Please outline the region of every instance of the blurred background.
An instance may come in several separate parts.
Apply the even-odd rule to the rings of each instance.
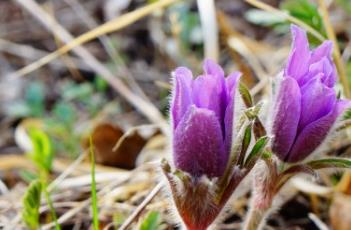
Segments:
[[[167,196],[160,193],[132,219],[127,219],[157,185],[159,180],[158,161],[170,155],[167,133],[168,109],[171,85],[171,72],[178,66],[187,66],[197,74],[201,73],[203,57],[210,57],[222,65],[227,74],[237,70],[243,72],[243,80],[249,87],[256,100],[268,100],[271,79],[281,71],[289,52],[291,39],[289,30],[291,21],[304,23],[319,36],[309,36],[312,45],[317,47],[322,41],[317,37],[325,38],[329,36],[328,27],[335,34],[339,47],[339,57],[345,70],[343,83],[337,85],[340,92],[351,85],[351,0],[314,1],[310,0],[268,0],[264,1],[222,0],[185,1],[163,0],[1,0],[0,6],[0,225],[10,229],[26,229],[21,217],[22,198],[30,182],[40,177],[40,167],[44,165],[48,173],[48,186],[56,213],[63,229],[90,229],[92,224],[92,214],[90,210],[91,164],[89,157],[89,146],[94,145],[100,229],[119,229],[122,223],[129,221],[128,229],[178,229],[167,205]],[[267,229],[351,229],[351,174],[335,173],[321,173],[319,181],[312,182],[301,181],[292,187],[290,199],[269,220]],[[249,191],[242,191],[240,197],[231,202],[218,229],[240,229],[240,223],[246,212],[249,199]],[[351,139],[346,138],[333,143],[331,154],[347,156],[350,152]],[[40,221],[43,229],[50,229],[54,226],[48,205],[45,201],[41,207]],[[331,24],[326,24],[326,17]],[[68,43],[76,38],[75,43]]]

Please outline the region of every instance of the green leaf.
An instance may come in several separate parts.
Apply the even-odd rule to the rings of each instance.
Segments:
[[[269,139],[267,136],[264,136],[259,139],[253,147],[251,151],[246,159],[245,164],[244,163],[245,168],[252,168],[256,162],[263,152],[263,151],[267,144]]]
[[[33,145],[33,151],[27,154],[29,155],[29,156],[39,169],[40,170],[44,170],[47,172],[51,171],[53,158],[53,152],[51,142],[47,134],[43,131],[39,129],[35,128],[31,128],[29,131],[29,135]]]
[[[145,219],[142,222],[140,226],[140,230],[157,230],[160,224],[160,216],[159,212],[154,211],[150,211],[152,212],[149,212]]]
[[[29,186],[24,196],[22,201],[23,205],[22,214],[22,219],[29,229],[34,230],[39,229],[39,219],[40,215],[39,210],[41,201],[41,197],[42,187],[41,182],[38,180],[34,180]]]
[[[245,85],[246,84],[244,84],[240,82],[239,85],[239,93],[240,93],[242,98],[244,102],[247,107],[252,107],[253,105],[253,100],[251,95],[248,89]]]
[[[351,161],[350,159],[340,158],[325,158],[327,159],[323,159],[311,161],[306,163],[306,165],[307,165],[314,169],[333,168],[351,168]]]
[[[272,26],[278,24],[283,23],[287,20],[285,18],[279,15],[273,14],[269,12],[262,10],[254,9],[250,9],[252,10],[248,10],[245,14],[245,17],[249,22],[260,25],[268,26]]]

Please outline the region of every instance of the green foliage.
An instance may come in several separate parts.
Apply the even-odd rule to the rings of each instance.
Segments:
[[[39,179],[38,175],[36,173],[26,170],[22,169],[24,170],[20,170],[19,173],[20,176],[22,180],[27,181],[25,182],[30,183],[35,180]]]
[[[25,100],[27,104],[31,110],[31,115],[36,116],[42,116],[44,112],[44,102],[45,96],[44,85],[40,82],[34,82],[30,83],[25,93]]]
[[[95,78],[94,84],[97,91],[101,92],[105,92],[108,88],[108,84],[103,78],[98,75]]]
[[[148,214],[142,222],[140,226],[140,230],[157,230],[159,228],[160,222],[160,216],[159,212],[155,211],[152,211],[148,213]]]
[[[201,55],[203,47],[203,40],[202,35],[200,18],[198,12],[192,10],[190,2],[185,2],[178,4],[171,8],[173,12],[172,11],[172,15],[176,15],[177,22],[179,26],[180,31],[179,32],[180,41],[180,45],[182,49],[181,52],[186,53],[190,50],[197,55]]]
[[[280,6],[281,10],[285,11],[294,17],[302,21],[310,26],[316,30],[323,35],[325,35],[325,32],[322,18],[318,11],[317,6],[308,0],[284,0]],[[246,19],[252,23],[264,26],[269,26],[274,28],[276,32],[285,33],[289,30],[290,22],[283,17],[278,15],[268,12],[261,10],[253,9],[247,11],[245,15]],[[308,36],[310,41],[314,45],[320,44],[320,41],[312,36]],[[343,1],[349,1],[345,0]]]
[[[282,9],[287,11],[293,16],[301,20],[312,27],[318,31],[322,33],[324,33],[323,28],[323,21],[318,11],[318,10],[317,6],[311,3],[307,0],[288,0],[283,3],[281,7]]]
[[[54,156],[53,153],[51,142],[48,136],[44,131],[43,131],[39,129],[33,128],[29,130],[29,135],[31,139],[33,145],[33,149],[32,152],[28,153],[28,154],[31,159],[36,165],[38,167],[39,171],[43,171],[47,172],[51,171],[53,159]]]
[[[37,81],[36,81],[29,83],[28,87],[25,89],[24,96],[24,100],[22,101],[15,102],[10,108],[9,113],[11,116],[22,117],[39,117],[43,116],[45,107],[45,93],[44,86],[41,82]]]
[[[340,5],[342,9],[344,9],[347,13],[351,14],[351,1],[349,0],[337,0],[336,2]]]
[[[281,6],[282,9],[288,11],[290,15],[291,15],[299,19],[313,28],[319,32],[323,35],[325,35],[325,32],[322,18],[318,11],[318,9],[316,5],[309,2],[311,1],[308,0],[286,0]],[[314,45],[317,45],[321,42],[312,36],[309,37],[310,42]]]
[[[70,128],[76,119],[77,115],[75,109],[71,103],[67,103],[60,101],[54,106],[53,113],[54,117],[56,118],[58,122],[62,123],[67,126]]]
[[[29,186],[24,196],[22,201],[23,205],[22,214],[22,219],[29,229],[34,230],[39,229],[39,219],[40,215],[39,211],[41,200],[42,185],[40,181],[36,180],[29,185]]]

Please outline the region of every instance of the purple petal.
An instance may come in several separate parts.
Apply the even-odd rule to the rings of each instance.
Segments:
[[[234,106],[235,96],[237,87],[240,79],[241,73],[239,72],[235,72],[231,74],[226,78],[227,94],[227,107],[225,113],[224,121],[225,131],[225,148],[226,152],[230,152],[232,143],[233,126],[233,122],[234,118],[233,116],[235,107]]]
[[[339,108],[338,103],[335,103],[334,107],[328,114],[313,122],[306,126],[298,136],[288,156],[284,160],[287,162],[296,162],[304,159],[316,149],[323,141],[326,137],[330,129],[334,123],[338,115]]]
[[[200,176],[204,174],[210,177],[222,176],[228,156],[224,151],[221,127],[214,112],[203,108],[196,108],[195,106],[191,106],[179,124],[175,131],[173,145],[175,166],[180,169],[185,171],[193,175]]]
[[[216,63],[212,60],[210,59],[206,59],[204,62],[203,68],[206,75],[210,75],[217,76],[223,79],[224,81],[224,72],[222,68]]]
[[[310,123],[324,116],[329,113],[334,107],[336,100],[336,96],[334,90],[324,85],[319,78],[315,78],[309,82],[301,88],[302,97],[301,104],[301,115],[298,130],[299,133],[302,129]]]
[[[281,83],[274,108],[273,121],[272,132],[274,136],[272,142],[272,147],[273,151],[277,154],[280,159],[284,159],[288,153],[291,147],[294,142],[296,136],[298,124],[300,118],[301,110],[301,95],[299,86],[295,79],[290,77],[286,76]]]
[[[334,65],[329,58],[325,57],[324,56],[321,60],[310,65],[308,77],[313,76],[319,73],[323,73],[322,82],[329,87],[333,87],[336,81],[335,65],[334,67]]]
[[[332,53],[333,45],[332,41],[326,41],[324,42],[314,50],[312,52],[310,62],[311,64],[319,61],[323,58],[326,57],[330,59],[332,58]]]
[[[291,28],[291,32],[293,36],[292,48],[285,71],[285,76],[289,76],[295,78],[299,83],[301,77],[305,75],[308,71],[309,61],[310,61],[311,53],[309,49],[309,45],[306,33],[305,31],[294,25],[292,25]]]
[[[226,103],[226,95],[225,86],[223,82],[225,80],[220,77],[216,75],[203,75],[196,78],[193,83],[193,88],[192,95],[193,101],[196,106],[200,108],[205,108],[214,111],[219,121],[223,120]]]
[[[192,74],[190,70],[184,67],[178,67],[174,72],[174,80],[173,78],[174,83],[173,92],[172,91],[173,96],[171,104],[171,112],[173,127],[175,129],[183,116],[188,109],[188,108],[192,103],[192,92],[191,88],[192,82]]]

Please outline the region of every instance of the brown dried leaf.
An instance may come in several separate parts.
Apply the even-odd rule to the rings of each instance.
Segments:
[[[118,167],[126,169],[131,169],[135,167],[135,162],[141,150],[144,146],[146,144],[146,140],[136,131],[129,133],[125,135],[122,129],[116,126],[107,123],[103,123],[96,126],[92,133],[92,141],[94,146],[95,152],[96,162],[100,164]],[[86,149],[89,143],[86,139],[83,144]],[[114,150],[116,143],[118,143],[118,147]]]

